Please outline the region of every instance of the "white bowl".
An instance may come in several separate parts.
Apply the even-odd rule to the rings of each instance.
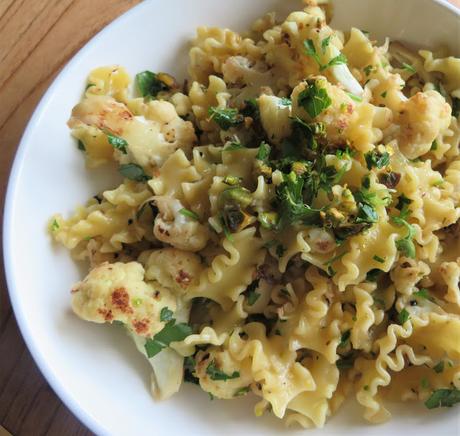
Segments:
[[[144,69],[169,71],[183,78],[186,70],[188,42],[199,24],[223,26],[243,30],[257,17],[269,10],[280,10],[284,13],[301,7],[301,2],[292,0],[236,0],[224,2],[213,0],[169,0],[168,2],[146,1],[116,20],[88,43],[62,71],[39,104],[23,136],[12,170],[7,194],[4,228],[4,250],[6,271],[11,300],[20,329],[37,364],[55,391],[79,419],[97,434],[129,435],[138,434],[173,435],[177,434],[224,435],[246,434],[275,435],[284,430],[283,424],[268,416],[256,420],[252,414],[253,400],[247,398],[236,401],[209,401],[208,396],[195,387],[186,384],[178,395],[166,402],[154,403],[148,389],[149,367],[125,334],[118,329],[82,322],[70,312],[70,286],[83,274],[62,247],[53,247],[45,229],[49,217],[56,211],[69,212],[99,190],[114,186],[114,176],[102,171],[87,172],[82,158],[65,125],[72,107],[80,98],[87,74],[93,67],[115,63],[123,65],[133,74]],[[353,26],[369,30],[380,39],[389,36],[417,46],[435,47],[440,44],[447,44],[452,52],[459,56],[459,12],[443,0],[338,0],[334,25],[343,29]],[[394,419],[384,426],[371,426],[363,420],[350,399],[345,407],[327,423],[326,428],[309,434],[398,435],[405,435],[416,426],[418,435],[452,434],[459,430],[458,409],[428,411],[421,405],[394,406]]]

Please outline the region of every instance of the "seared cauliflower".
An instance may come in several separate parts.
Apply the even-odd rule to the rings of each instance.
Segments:
[[[427,91],[423,93],[420,92],[411,97],[407,102],[404,102],[398,121],[400,127],[399,144],[400,148],[404,155],[410,159],[414,159],[428,152],[430,149],[434,140],[449,127],[451,120],[451,107],[439,93],[435,91]]]
[[[174,312],[176,308],[176,301],[169,291],[153,282],[148,283],[144,282],[144,268],[137,262],[127,263],[104,263],[91,270],[87,277],[72,288],[72,306],[74,311],[80,318],[97,323],[119,321],[125,324],[129,330],[143,337],[151,337],[163,328],[164,323],[160,321],[160,313],[162,308],[167,307]]]

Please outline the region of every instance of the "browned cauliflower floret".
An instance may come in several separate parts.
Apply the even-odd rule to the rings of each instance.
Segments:
[[[340,144],[346,142],[346,129],[350,126],[355,109],[356,104],[344,90],[330,83],[323,77],[320,76],[307,82],[303,82],[294,88],[292,95],[292,107],[293,115],[301,118],[307,120],[324,123],[328,142],[334,144]],[[313,119],[310,115],[299,102],[299,97],[303,91],[307,89],[308,85],[314,85],[317,90],[323,89],[326,91],[328,99],[330,99],[330,104],[315,117]]]
[[[156,196],[155,201],[159,211],[154,224],[154,234],[157,239],[163,242],[171,245],[179,249],[195,252],[204,248],[209,238],[209,232],[208,227],[191,218],[179,212],[185,208],[179,200],[166,196]]]
[[[188,288],[198,283],[200,274],[203,269],[200,257],[197,254],[173,248],[166,248],[152,251],[145,262],[146,278],[149,280],[154,280],[162,283],[169,288],[181,292],[186,292]]]
[[[72,288],[72,306],[75,313],[84,320],[100,323],[118,321],[124,323],[129,330],[143,337],[151,337],[163,328],[164,322],[160,322],[160,313],[162,308],[167,307],[174,312],[176,308],[176,299],[168,290],[152,282],[147,284],[144,280],[144,268],[138,262],[119,263],[104,263],[91,270],[87,277]]]
[[[89,158],[103,162],[108,160],[112,156],[121,163],[134,162],[146,168],[160,166],[175,151],[180,148],[188,155],[196,139],[192,123],[182,120],[171,103],[164,101],[153,101],[141,107],[144,117],[134,115],[125,104],[118,102],[111,97],[91,95],[75,106],[68,124],[74,136],[83,142]],[[107,138],[107,134],[118,136],[128,143],[124,148],[114,150]]]
[[[434,140],[444,131],[449,127],[451,120],[451,107],[439,93],[435,91],[429,91],[425,92],[419,92],[404,103],[399,115],[398,123],[401,128],[399,136],[399,146],[404,155],[410,159],[414,159],[421,156],[429,151]]]

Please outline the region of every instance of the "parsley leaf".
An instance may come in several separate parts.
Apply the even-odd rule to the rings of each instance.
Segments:
[[[290,98],[286,97],[281,97],[279,101],[279,104],[282,106],[291,106],[292,104],[292,102]]]
[[[258,160],[264,161],[268,160],[270,154],[271,148],[267,143],[263,142],[261,142],[256,158]]]
[[[454,388],[449,389],[439,389],[435,390],[429,398],[425,402],[425,406],[430,409],[441,407],[451,407],[455,404],[460,402],[460,390]]]
[[[338,343],[338,347],[344,347],[348,344],[350,336],[351,336],[351,329],[347,330],[341,335],[341,339],[339,345]]]
[[[403,69],[413,74],[416,74],[417,72],[415,68],[411,65],[406,63],[401,64],[403,65]]]
[[[375,255],[373,256],[373,260],[374,260],[380,263],[384,263],[385,261],[385,259],[377,255]]]
[[[281,228],[291,224],[298,223],[300,222],[307,225],[320,225],[321,221],[320,210],[312,208],[306,204],[304,204],[302,192],[304,185],[304,179],[298,176],[292,171],[290,173],[284,176],[284,182],[277,187],[277,199],[279,204],[280,222]]]
[[[237,109],[231,108],[225,108],[209,107],[208,112],[210,119],[214,121],[222,130],[227,130],[240,124],[244,121],[243,116],[239,114]]]
[[[199,216],[194,212],[185,208],[183,208],[179,210],[179,213],[184,216],[192,219],[196,221],[199,221]]]
[[[438,364],[433,367],[433,370],[437,373],[442,373],[444,370],[444,361],[440,361]]]
[[[386,166],[390,163],[390,156],[388,152],[385,152],[381,153],[377,151],[373,150],[365,154],[365,158],[367,166],[367,167],[370,171],[373,167],[380,169]]]
[[[137,181],[140,182],[144,182],[150,179],[150,177],[146,175],[142,167],[136,164],[132,163],[128,164],[126,164],[120,165],[119,170],[120,173],[125,177],[131,180]]]
[[[330,60],[327,64],[323,65],[320,67],[320,71],[322,71],[333,66],[343,64],[347,64],[348,60],[346,56],[342,53],[340,53],[340,54]]]
[[[410,315],[408,311],[404,308],[403,308],[401,312],[398,315],[398,320],[401,325],[405,325],[403,324],[410,319]]]
[[[346,92],[347,95],[353,100],[360,103],[361,102],[364,100],[360,97],[350,92]]]
[[[79,150],[84,151],[86,151],[86,148],[84,143],[82,142],[84,141],[78,140],[78,145],[77,145]]]
[[[168,347],[171,342],[181,341],[183,340],[192,333],[192,330],[188,324],[182,323],[176,324],[175,319],[170,319],[161,331],[156,334],[153,338],[149,338],[146,340],[145,347],[146,353],[149,358],[153,357],[160,352],[165,348]]]
[[[371,65],[367,65],[369,66],[366,66],[363,70],[367,77],[368,76],[369,76],[373,70],[375,68]]]
[[[433,297],[430,296],[428,289],[424,288],[421,289],[413,293],[414,296],[425,299],[431,301],[433,301]]]
[[[406,236],[397,240],[396,241],[396,245],[397,249],[403,253],[407,257],[414,259],[416,254],[415,243],[414,245],[413,239],[415,235],[415,230],[413,226],[409,224],[406,220],[399,217],[391,217],[392,221],[396,224],[400,226],[402,225],[405,226],[408,232]]]
[[[319,87],[316,83],[309,84],[298,96],[298,102],[299,106],[303,107],[310,116],[311,118],[315,118],[317,116],[329,107],[333,103],[327,92],[325,88]]]
[[[60,228],[59,224],[56,219],[53,219],[53,220],[50,226],[50,230],[53,232],[54,232]]]
[[[155,97],[162,91],[166,91],[171,88],[159,78],[160,74],[157,74],[147,70],[136,75],[135,80],[136,85],[140,93],[144,97]]]
[[[304,45],[305,53],[309,56],[313,58],[320,67],[322,66],[321,61],[316,51],[316,49],[313,40],[309,39],[304,41]]]
[[[234,371],[230,376],[217,368],[214,359],[208,366],[206,369],[206,373],[210,376],[211,380],[218,381],[225,381],[233,379],[240,377],[240,373],[238,371]]]
[[[173,319],[173,313],[168,307],[164,307],[161,309],[160,316],[160,321],[165,322],[165,321],[169,321]]]
[[[244,149],[246,148],[244,145],[239,142],[232,142],[224,148],[223,151],[228,152],[228,151],[232,151]]]
[[[247,296],[248,305],[251,306],[258,300],[261,294],[255,291],[258,287],[260,279],[256,279],[246,288],[245,293]]]
[[[235,392],[233,396],[236,397],[243,396],[250,392],[250,387],[248,386],[240,388],[236,391]]]
[[[126,140],[120,137],[107,133],[107,137],[108,141],[113,147],[114,148],[120,150],[123,154],[127,154],[127,149],[125,148],[129,145],[128,144]]]
[[[321,49],[324,54],[326,50],[326,49],[330,44],[330,43],[332,36],[333,35],[329,35],[329,36],[322,40],[321,43]]]

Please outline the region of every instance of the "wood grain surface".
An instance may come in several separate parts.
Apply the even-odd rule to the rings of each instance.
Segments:
[[[0,198],[3,205],[6,185],[13,157],[25,126],[40,98],[56,75],[77,50],[110,21],[139,2],[141,0],[0,0],[0,103],[0,146],[1,150],[0,167]],[[8,299],[3,268],[0,277],[0,425],[0,435],[6,434],[5,429],[15,436],[46,435],[67,436],[91,434],[72,415],[56,396],[37,369],[19,333]],[[460,0],[451,1],[460,8]]]
[[[141,1],[139,0],[0,0],[0,103],[0,147],[1,151],[0,166],[0,196],[3,205],[6,185],[12,160],[24,128],[40,98],[57,74],[70,58],[96,33],[115,18]],[[0,280],[0,424],[14,436],[54,435],[59,436],[91,434],[72,415],[52,391],[36,367],[20,335],[8,300],[4,275],[2,268]],[[0,436],[4,431],[0,426]]]

